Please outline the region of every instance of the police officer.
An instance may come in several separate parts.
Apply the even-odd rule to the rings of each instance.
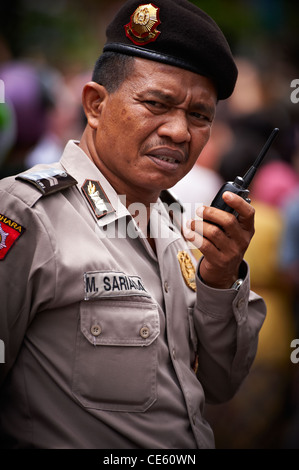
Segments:
[[[59,163],[50,166],[40,165],[29,171],[0,181],[0,336],[5,346],[5,363],[0,365],[1,444],[9,448],[214,448],[213,432],[203,417],[204,402],[219,403],[232,397],[247,374],[255,356],[259,331],[265,316],[264,301],[250,290],[249,269],[243,258],[254,231],[254,208],[237,196],[226,192],[225,201],[239,213],[239,217],[210,207],[203,208],[189,224],[184,236],[159,196],[189,172],[209,138],[218,100],[230,97],[238,73],[228,45],[222,33],[211,18],[187,0],[156,0],[154,4],[128,0],[107,28],[107,42],[94,70],[92,80],[83,89],[83,102],[87,123],[80,142],[69,141]],[[193,246],[200,248],[203,255],[196,267],[189,249]]]

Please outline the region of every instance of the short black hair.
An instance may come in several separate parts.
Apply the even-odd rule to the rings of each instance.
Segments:
[[[97,60],[93,72],[91,80],[105,87],[108,92],[111,93],[115,92],[132,71],[134,67],[134,57],[124,54],[113,52],[104,52]]]

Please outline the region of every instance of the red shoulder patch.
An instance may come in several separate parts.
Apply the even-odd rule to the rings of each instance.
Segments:
[[[16,222],[4,215],[0,214],[0,260],[3,260],[9,251],[17,240],[24,232],[26,229]]]

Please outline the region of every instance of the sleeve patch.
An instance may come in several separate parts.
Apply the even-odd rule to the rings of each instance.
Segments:
[[[0,260],[3,260],[6,256],[8,252],[21,235],[22,235],[26,229],[16,222],[9,218],[4,215],[0,214]]]

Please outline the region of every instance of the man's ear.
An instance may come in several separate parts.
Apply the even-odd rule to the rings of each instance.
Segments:
[[[95,82],[91,81],[84,86],[82,94],[82,102],[84,110],[88,123],[93,129],[97,129],[98,125],[98,120],[101,114],[103,105],[108,96],[107,90],[101,85]]]

